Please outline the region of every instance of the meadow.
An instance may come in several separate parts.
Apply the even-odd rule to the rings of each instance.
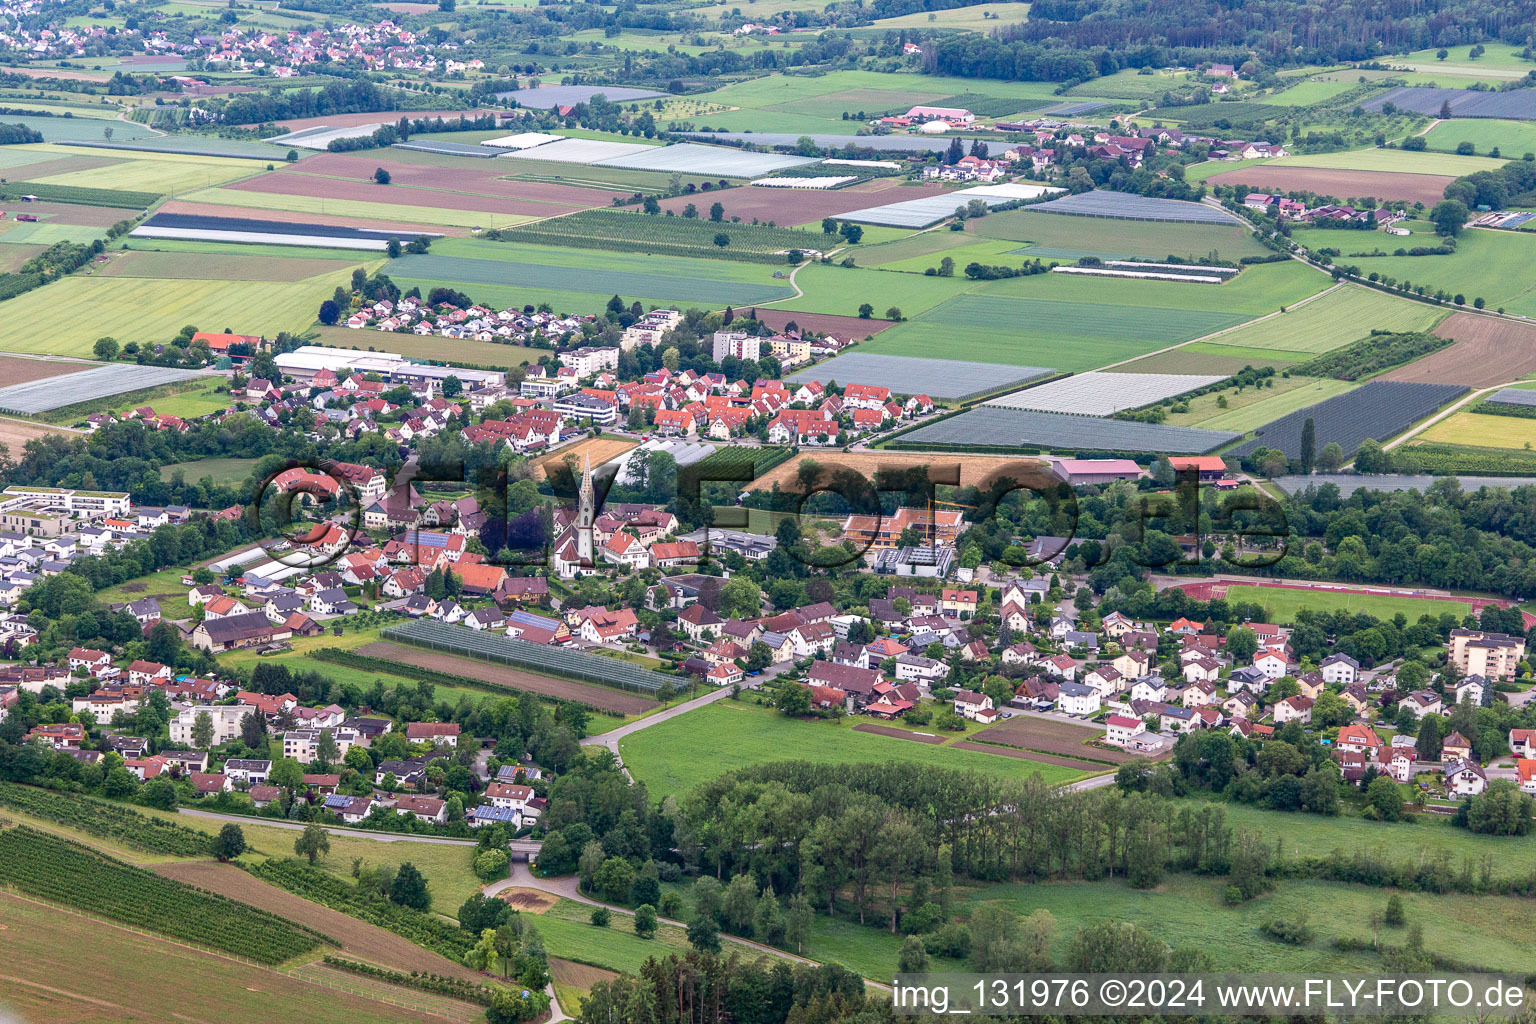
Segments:
[[[664,303],[704,304],[715,307],[767,302],[793,293],[787,286],[773,283],[772,270],[766,265],[675,257],[663,257],[507,244],[479,248],[477,256],[408,255],[390,263],[387,273],[396,282],[450,282],[478,296],[482,285],[512,288],[515,294],[529,296],[515,300],[517,305],[540,301],[532,294],[544,289],[587,294],[587,308],[600,307],[612,294]]]
[[[1265,162],[1272,165],[1346,170],[1460,176],[1483,170],[1497,169],[1505,162],[1484,157],[1465,156],[1427,151],[1416,152],[1372,147],[1365,149],[1340,152],[1293,155]]]
[[[1252,238],[1251,232],[1237,225],[1228,226],[1078,217],[1013,209],[971,221],[967,229],[984,238],[1007,239],[1034,247],[1068,253],[1114,257],[1137,256],[1165,259],[1170,254],[1191,260],[1216,253],[1220,259],[1235,261],[1245,256],[1264,255],[1268,251]],[[1037,253],[1027,249],[1018,255],[1032,259]],[[1052,256],[1042,251],[1039,255],[1048,261]],[[1056,258],[1067,259],[1075,257],[1063,255]]]
[[[1080,778],[1079,772],[1029,760],[911,741],[855,731],[841,719],[833,721],[791,719],[769,709],[729,701],[709,705],[621,739],[619,752],[635,778],[646,785],[651,800],[680,793],[734,769],[777,760],[796,759],[819,763],[902,762],[980,771],[996,776],[1021,779],[1037,773],[1052,784]],[[709,744],[698,744],[698,736],[710,736]]]
[[[1368,257],[1344,260],[1367,274],[1373,272],[1434,291],[1440,289],[1452,294],[1463,293],[1469,301],[1482,296],[1489,307],[1525,315],[1536,315],[1536,281],[1527,275],[1510,273],[1508,268],[1528,266],[1536,255],[1536,234],[1472,228],[1461,233],[1455,253],[1449,255]],[[1339,238],[1340,232],[1323,229],[1306,229],[1295,232],[1295,237],[1310,247],[1331,245],[1354,252],[1352,239]],[[1397,240],[1396,245],[1434,245],[1433,235],[1420,238]],[[1382,239],[1372,244],[1393,252],[1392,239]]]
[[[42,184],[115,189],[173,194],[199,189],[210,188],[266,171],[267,161],[214,158],[167,152],[162,154],[145,154],[146,158],[116,160],[108,166],[73,171],[32,179]],[[274,160],[282,155],[274,148]]]
[[[248,479],[258,460],[247,458],[211,458],[194,461],[161,465],[159,472],[162,481],[170,481],[176,473],[180,472],[185,480],[193,482],[208,478],[218,485],[235,486],[243,483]]]
[[[1186,72],[1155,71],[1150,74],[1141,74],[1139,69],[1126,69],[1076,85],[1068,91],[1068,96],[1074,99],[1132,99],[1142,101],[1154,101],[1166,92],[1186,87],[1191,84],[1191,76]]]
[[[181,197],[187,201],[238,207],[254,210],[280,210],[301,213],[458,227],[482,226],[488,228],[526,223],[537,218],[448,208],[264,192],[214,187],[186,194]]]
[[[1178,426],[1197,426],[1208,429],[1247,432],[1292,412],[1349,390],[1356,385],[1343,381],[1297,377],[1284,378],[1276,376],[1272,388],[1245,388],[1241,392],[1231,389],[1199,396],[1188,401],[1190,411],[1185,413],[1170,413],[1164,422]],[[1223,396],[1228,404],[1223,408],[1217,402]]]
[[[1254,602],[1266,608],[1268,620],[1280,624],[1292,622],[1299,610],[1362,612],[1383,619],[1390,619],[1398,613],[1404,614],[1410,622],[1416,622],[1423,613],[1437,616],[1449,612],[1459,618],[1471,610],[1471,605],[1462,601],[1377,594],[1365,594],[1319,590],[1293,589],[1242,584],[1228,586],[1227,599],[1232,602]]]
[[[1430,330],[1445,314],[1435,307],[1363,287],[1343,284],[1280,314],[1253,324],[1238,327],[1200,344],[1199,350],[1215,355],[1231,354],[1226,349],[1244,349],[1269,354],[1282,361],[1297,362],[1359,340],[1373,330],[1401,332]]]
[[[1493,148],[1498,148],[1505,159],[1516,159],[1528,151],[1536,151],[1536,124],[1520,121],[1476,118],[1459,118],[1439,123],[1424,136],[1427,146],[1432,150],[1451,152],[1462,142],[1471,142],[1477,154],[1488,155]]]
[[[994,2],[935,12],[921,12],[876,20],[873,26],[881,29],[894,28],[959,29],[985,30],[1025,20],[1030,6],[1026,3],[1014,2]],[[937,18],[930,18],[930,13],[936,14]]]
[[[1352,972],[1381,970],[1379,956],[1368,949],[1342,953],[1332,947],[1335,937],[1371,941],[1369,919],[1384,908],[1391,890],[1318,881],[1280,881],[1273,891],[1236,907],[1224,904],[1222,880],[1174,874],[1153,890],[1133,890],[1121,880],[987,886],[969,894],[970,907],[995,900],[1024,915],[1043,908],[1055,919],[1053,953],[1060,961],[1079,927],[1108,920],[1134,922],[1172,947],[1204,950],[1218,970],[1250,971],[1260,964],[1268,971]],[[1496,970],[1524,970],[1530,959],[1521,903],[1504,897],[1401,893],[1409,924],[1422,925],[1426,949],[1457,949],[1457,960]],[[1272,918],[1292,919],[1305,911],[1318,936],[1303,945],[1284,945],[1263,935],[1259,925]],[[1405,942],[1405,931],[1383,928],[1383,940],[1396,946]]]
[[[1258,98],[1257,102],[1275,105],[1302,107],[1324,102],[1357,87],[1359,82],[1338,79],[1308,78],[1278,93]]]
[[[298,332],[313,323],[318,305],[349,277],[341,271],[296,282],[259,282],[203,281],[71,276],[7,301],[5,318],[0,321],[0,348],[16,352],[90,356],[95,341],[108,330],[119,342],[166,343],[187,323],[212,331],[236,324],[241,332],[271,337],[282,331]],[[59,316],[65,310],[91,310],[91,317]]]
[[[1423,441],[1434,441],[1499,449],[1528,449],[1536,446],[1536,419],[1502,415],[1468,412],[1458,412],[1434,425],[1418,436]]]

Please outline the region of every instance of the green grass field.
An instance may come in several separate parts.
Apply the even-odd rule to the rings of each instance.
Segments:
[[[246,191],[213,187],[180,196],[187,201],[240,207],[255,210],[280,210],[302,213],[352,217],[416,224],[466,227],[481,226],[486,228],[508,226],[530,222],[534,217],[389,203]]]
[[[414,359],[428,359],[480,366],[510,367],[536,360],[541,351],[523,346],[435,336],[419,336],[412,334],[384,334],[374,331],[324,326],[317,328],[318,343],[334,347],[368,349],[393,352]]]
[[[716,307],[768,302],[794,293],[786,284],[775,282],[771,265],[535,246],[501,243],[477,248],[477,257],[431,254],[404,256],[390,264],[389,277],[398,282],[450,282],[477,297],[484,287],[510,288],[523,295],[543,289],[586,294],[589,308],[597,308],[613,294],[661,303],[703,304]],[[538,299],[527,298],[515,301],[518,306]],[[589,296],[599,297],[594,305]]]
[[[1423,303],[1391,296],[1373,289],[1344,284],[1280,315],[1235,329],[1201,344],[1201,350],[1216,354],[1226,354],[1226,348],[1272,352],[1274,356],[1287,361],[1304,361],[1311,356],[1349,344],[1376,330],[1404,332],[1429,330],[1445,316],[1441,310]]]
[[[987,886],[969,894],[972,905],[997,900],[1024,914],[1044,908],[1056,919],[1053,952],[1060,961],[1079,927],[1107,920],[1134,922],[1171,946],[1198,949],[1208,954],[1218,970],[1249,971],[1260,965],[1268,971],[1356,972],[1381,970],[1381,959],[1369,950],[1343,952],[1333,949],[1333,940],[1340,936],[1370,941],[1370,917],[1383,909],[1392,890],[1317,881],[1280,881],[1272,892],[1234,908],[1222,902],[1223,880],[1177,874],[1152,890],[1132,890],[1121,881]],[[1409,924],[1421,924],[1427,949],[1457,949],[1457,960],[1496,970],[1524,970],[1530,959],[1522,902],[1505,897],[1402,893]],[[1305,911],[1317,937],[1300,947],[1278,943],[1259,932],[1262,923],[1272,918],[1291,918]],[[1385,942],[1402,945],[1407,934],[1404,929],[1382,929]]]
[[[150,399],[148,403],[159,413],[187,418],[196,417],[228,408],[232,400],[227,392],[220,394],[215,391],[216,383],[203,386],[163,397]],[[122,406],[121,411],[146,403],[141,401]]]
[[[1429,149],[1453,153],[1460,142],[1472,142],[1478,154],[1487,155],[1496,146],[1504,159],[1518,159],[1527,151],[1536,152],[1536,125],[1530,122],[1479,118],[1461,118],[1439,123],[1424,136]]]
[[[633,734],[620,741],[620,753],[636,779],[645,783],[652,799],[684,791],[734,769],[777,760],[797,759],[820,763],[841,763],[898,761],[976,771],[1009,778],[1024,778],[1037,773],[1050,783],[1061,783],[1081,776],[1070,769],[1020,759],[852,731],[851,723],[789,719],[769,709],[728,701],[707,706]],[[695,742],[697,736],[710,736],[707,746]]]
[[[1335,79],[1318,79],[1314,78],[1302,81],[1276,94],[1258,98],[1257,102],[1273,105],[1303,107],[1323,102],[1359,86],[1358,82]]]
[[[877,353],[930,356],[936,352],[963,351],[965,359],[1077,371],[1110,364],[1237,325],[1257,315],[1289,305],[1326,286],[1328,279],[1294,261],[1251,267],[1232,282],[1221,286],[1079,277],[1051,274],[970,284],[962,293],[879,335],[866,349]],[[925,282],[959,282],[955,279],[912,277]]]
[[[1420,436],[1421,440],[1443,442],[1498,449],[1525,449],[1536,446],[1536,419],[1468,412],[1458,412],[1431,427]]]
[[[1136,256],[1163,259],[1171,254],[1190,259],[1207,256],[1214,252],[1221,258],[1233,262],[1244,256],[1261,255],[1267,252],[1245,229],[1237,225],[1228,226],[1067,216],[1014,209],[972,221],[970,229],[983,238],[1007,239],[1037,247],[1114,257]],[[1027,250],[1018,255],[1023,258],[1033,258]]]
[[[1241,584],[1228,587],[1227,600],[1259,603],[1267,609],[1269,621],[1282,624],[1291,622],[1299,610],[1365,612],[1378,618],[1390,619],[1401,611],[1412,623],[1425,613],[1437,616],[1448,612],[1459,617],[1470,612],[1471,606],[1464,602],[1448,599],[1417,598],[1384,594],[1364,594],[1281,588]]]
[[[1029,10],[1029,4],[1020,2],[994,2],[979,4],[975,6],[932,12],[921,12],[876,20],[873,26],[881,29],[896,28],[958,29],[985,30],[1025,20]],[[929,13],[934,13],[938,17],[930,19]]]
[[[1413,152],[1396,149],[1373,148],[1341,152],[1292,155],[1268,162],[1272,165],[1352,170],[1460,176],[1483,170],[1494,170],[1507,161],[1471,156],[1460,156],[1429,151]]]
[[[194,482],[210,477],[216,484],[232,486],[243,483],[249,476],[258,460],[239,458],[210,458],[196,461],[163,465],[159,470],[162,481],[170,481],[179,470],[187,481]]]
[[[1447,56],[1443,61],[1438,58],[1438,48],[1430,48],[1410,53],[1405,56],[1393,58],[1392,64],[1412,67],[1426,73],[1447,72],[1463,72],[1475,75],[1489,75],[1499,72],[1509,72],[1508,77],[1522,77],[1536,65],[1520,56],[1521,50],[1506,43],[1490,42],[1484,46],[1485,53],[1475,59],[1470,56],[1471,45],[1446,46]]]
[[[237,332],[271,337],[282,331],[299,332],[313,323],[318,305],[349,277],[339,272],[296,282],[169,281],[149,279],[71,276],[8,301],[0,327],[0,349],[28,353],[88,356],[96,339],[108,332],[119,341],[168,343],[185,324],[216,331],[231,325]],[[60,309],[89,310],[90,316],[59,317]],[[47,331],[38,331],[38,324],[49,324]]]
[[[38,183],[173,194],[216,186],[266,171],[267,162],[248,160],[198,157],[186,154],[150,154],[148,159],[125,159],[108,166],[68,172],[35,179]],[[282,155],[274,149],[274,160]]]
[[[1188,87],[1193,77],[1187,72],[1158,71],[1151,74],[1140,74],[1138,69],[1125,69],[1103,77],[1095,78],[1069,89],[1068,95],[1073,98],[1131,99],[1141,101],[1154,100],[1168,91]]]
[[[1343,261],[1359,266],[1363,273],[1374,272],[1433,290],[1464,294],[1468,300],[1482,296],[1489,307],[1523,315],[1536,315],[1536,279],[1529,274],[1511,273],[1511,268],[1529,266],[1536,255],[1536,233],[1475,229],[1464,231],[1453,254],[1426,256],[1393,256],[1347,259]],[[1325,229],[1303,229],[1294,236],[1308,246],[1350,246],[1350,242]],[[1412,239],[1384,240],[1372,243],[1390,252],[1398,245],[1434,245],[1434,236],[1425,234]]]
[[[1245,432],[1254,429],[1289,413],[1352,389],[1355,385],[1344,381],[1298,377],[1283,378],[1276,375],[1273,388],[1244,388],[1240,394],[1233,388],[1200,396],[1191,400],[1189,413],[1170,413],[1165,421],[1169,425],[1202,427],[1207,429]],[[1227,408],[1218,406],[1218,399],[1225,397]]]

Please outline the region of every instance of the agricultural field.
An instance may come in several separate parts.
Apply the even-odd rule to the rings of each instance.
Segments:
[[[1276,375],[1271,388],[1231,388],[1188,400],[1189,412],[1170,412],[1163,422],[1177,426],[1191,426],[1242,433],[1256,428],[1290,413],[1352,389],[1354,385],[1348,382],[1295,376],[1287,378]],[[1219,405],[1219,398],[1226,398],[1226,407]]]
[[[931,455],[892,450],[876,452],[807,452],[778,465],[754,480],[754,489],[771,490],[774,485],[786,488],[792,485],[802,464],[808,460],[828,468],[851,468],[870,479],[880,469],[926,466],[960,467],[960,486],[979,486],[995,474],[1019,466],[1020,462],[1038,469],[1042,464],[1033,459],[991,455]]]
[[[1077,254],[1119,258],[1134,257],[1163,259],[1172,254],[1188,260],[1206,257],[1214,253],[1223,260],[1234,261],[1246,256],[1264,255],[1267,251],[1252,238],[1251,232],[1239,226],[1119,220],[1087,217],[1068,217],[1014,209],[971,221],[966,230],[983,238],[1008,239],[1028,246],[1018,254],[1026,258],[1075,259]]]
[[[0,389],[32,381],[83,371],[92,368],[96,363],[68,360],[23,358],[11,356],[0,356]]]
[[[1026,3],[1016,2],[991,2],[968,7],[932,12],[921,12],[875,20],[874,27],[882,29],[896,28],[957,29],[986,30],[1025,20],[1030,6]],[[929,13],[937,13],[937,18],[929,19]]]
[[[1445,314],[1434,306],[1397,297],[1369,288],[1343,284],[1274,316],[1219,334],[1191,348],[1212,355],[1233,355],[1243,359],[1254,353],[1266,354],[1279,362],[1298,362],[1356,341],[1375,330],[1402,332],[1430,330]]]
[[[989,727],[978,734],[979,741],[1010,746],[1037,752],[1065,757],[1116,764],[1144,760],[1141,756],[1117,748],[1093,744],[1103,738],[1104,733],[1098,728],[1030,716],[1019,716]]]
[[[700,304],[716,308],[769,302],[794,293],[787,283],[774,283],[773,270],[764,265],[683,257],[559,249],[516,243],[464,243],[458,248],[443,247],[445,252],[403,256],[389,264],[389,276],[403,288],[418,284],[425,295],[429,285],[447,284],[468,292],[482,302],[497,302],[504,296],[507,306],[548,301],[559,311],[583,312],[601,307],[612,294],[658,304]],[[446,252],[472,252],[476,255],[450,255]]]
[[[843,240],[837,235],[752,224],[719,223],[708,220],[708,197],[700,197],[694,217],[680,216],[673,217],[651,216],[635,211],[591,210],[500,231],[500,238],[507,241],[646,254],[658,253],[699,258],[716,258],[785,264],[785,255],[773,255],[795,249],[825,251],[843,246]]]
[[[1130,99],[1145,102],[1154,102],[1166,92],[1189,86],[1192,76],[1186,72],[1153,71],[1149,74],[1142,74],[1139,69],[1125,69],[1109,75],[1093,79],[1073,87],[1068,94],[1072,98]]]
[[[1324,102],[1357,87],[1360,83],[1336,78],[1311,77],[1274,94],[1258,98],[1257,102],[1281,106],[1305,107]]]
[[[4,320],[0,322],[0,351],[88,356],[106,324],[120,343],[130,341],[166,343],[187,323],[214,330],[238,323],[242,331],[271,337],[282,331],[299,332],[313,322],[318,305],[350,276],[339,272],[296,282],[236,282],[215,280],[173,281],[153,279],[71,276],[8,301]],[[58,309],[93,309],[93,318],[58,318]],[[55,325],[42,334],[32,328],[41,322]]]
[[[1473,229],[1462,232],[1455,253],[1449,255],[1365,257],[1346,261],[1359,266],[1363,273],[1374,272],[1435,291],[1464,294],[1468,301],[1481,296],[1489,307],[1524,315],[1536,315],[1536,280],[1528,276],[1508,273],[1509,266],[1526,266],[1536,253],[1536,233]],[[1332,238],[1325,240],[1321,233],[1327,229],[1306,229],[1296,232],[1297,239],[1310,246],[1334,245]],[[1392,248],[1390,241],[1374,243],[1390,253]],[[1350,243],[1341,239],[1341,248]],[[1409,244],[1422,244],[1404,239]]]
[[[823,362],[812,368],[793,374],[786,379],[791,386],[811,380],[826,382],[837,380],[890,388],[897,395],[927,394],[932,399],[962,399],[1021,384],[1031,379],[1049,376],[1051,371],[1042,367],[1010,367],[1000,363],[885,355],[855,352]]]
[[[1037,773],[1050,783],[1070,781],[1081,773],[1040,762],[856,732],[842,722],[808,721],[787,718],[771,710],[728,701],[709,705],[667,722],[658,724],[620,740],[620,753],[633,775],[646,785],[652,799],[680,793],[732,769],[787,758],[826,763],[899,761],[982,771],[995,776],[1024,778]],[[710,735],[708,750],[688,741],[687,736]]]
[[[252,253],[227,253],[142,251],[136,250],[118,254],[96,272],[98,276],[116,278],[134,278],[195,281],[213,278],[229,281],[278,282],[298,282],[318,275],[352,269],[358,261],[333,251],[330,258],[294,256],[280,260]]]
[[[1305,420],[1314,420],[1317,449],[1335,442],[1341,445],[1346,456],[1352,455],[1362,442],[1369,439],[1385,442],[1444,405],[1466,393],[1467,389],[1459,385],[1373,381],[1354,391],[1296,411],[1259,428],[1256,438],[1232,451],[1232,456],[1245,456],[1260,446],[1282,450],[1293,459],[1299,457]]]
[[[1536,151],[1536,125],[1530,122],[1481,118],[1459,118],[1437,123],[1424,137],[1430,150],[1453,152],[1461,142],[1471,142],[1477,154],[1487,155],[1497,147],[1504,159],[1519,159],[1526,151]]]
[[[435,336],[419,336],[412,334],[390,334],[382,337],[377,331],[370,332],[340,327],[321,326],[315,329],[317,338],[315,343],[335,347],[394,352],[408,358],[446,361],[466,365],[504,368],[528,363],[537,359],[541,351],[521,346]]]
[[[1444,189],[1454,178],[1449,175],[1387,172],[1278,165],[1279,161],[1268,160],[1249,162],[1238,169],[1224,162],[1213,162],[1197,165],[1189,177],[1202,179],[1213,185],[1240,185],[1261,190],[1284,191],[1308,191],[1341,199],[1375,196],[1382,199],[1424,203],[1429,207],[1443,197]]]
[[[326,216],[342,216],[389,222],[401,222],[463,227],[483,226],[489,228],[516,225],[536,218],[528,216],[464,209],[465,203],[449,195],[436,196],[423,190],[419,195],[403,191],[391,194],[396,199],[410,202],[365,200],[344,198],[358,190],[368,191],[363,185],[336,189],[340,194],[334,197],[216,187],[183,194],[182,198],[192,202],[243,208],[247,210],[267,210]]]
[[[1266,608],[1269,621],[1282,624],[1293,622],[1300,610],[1361,612],[1388,621],[1400,612],[1415,623],[1422,614],[1438,616],[1449,612],[1459,618],[1469,613],[1473,606],[1462,601],[1401,596],[1287,588],[1240,584],[1227,587],[1227,600],[1234,602],[1254,602]]]
[[[1455,343],[1413,363],[1385,373],[1382,379],[1466,384],[1477,388],[1515,380],[1536,373],[1536,327],[1523,323],[1457,311],[1441,322],[1434,331],[1441,336],[1455,339]]]
[[[1217,970],[1250,971],[1256,963],[1274,971],[1367,972],[1382,970],[1378,956],[1368,950],[1344,952],[1335,949],[1334,940],[1341,936],[1370,943],[1369,918],[1380,912],[1392,890],[1314,881],[1281,881],[1272,892],[1235,908],[1223,904],[1221,881],[1190,875],[1169,876],[1155,891],[1133,890],[1122,881],[984,886],[968,894],[971,907],[997,900],[1023,914],[1046,909],[1055,920],[1053,952],[1060,962],[1079,927],[1107,920],[1134,922],[1171,946],[1201,949],[1212,957]],[[1466,960],[1489,970],[1519,970],[1528,957],[1518,904],[1507,898],[1402,893],[1409,923],[1422,926],[1426,948],[1458,948],[1466,951]],[[1318,937],[1300,946],[1281,945],[1260,932],[1260,924],[1272,918],[1292,918],[1307,910]],[[1395,945],[1403,941],[1398,930],[1386,929],[1385,940]]]
[[[1076,371],[1107,366],[1171,345],[1212,334],[1306,297],[1326,285],[1326,278],[1293,262],[1252,267],[1228,284],[1217,286],[1046,275],[970,284],[968,291],[881,334],[865,351],[888,354],[929,356],[949,349],[963,334],[966,359]]]
[[[193,156],[185,154],[165,153],[146,159],[115,160],[105,166],[27,179],[37,184],[113,189],[172,194],[213,187],[261,173],[268,165],[257,161]]]
[[[268,1016],[326,1024],[349,1024],[362,1018],[387,1024],[441,1024],[441,1017],[324,987],[109,924],[59,911],[12,894],[0,894],[0,910],[9,926],[0,931],[0,954],[7,966],[6,1010],[27,1019],[69,1020],[81,1024],[158,1024],[166,1019],[166,1006],[176,1006],[181,1014],[199,1020],[236,1020]],[[134,957],[120,955],[127,947],[137,951]]]
[[[641,713],[656,707],[657,702],[649,696],[606,688],[540,674],[509,666],[485,662],[460,656],[384,642],[378,642],[361,647],[358,653],[371,657],[382,658],[403,666],[411,666],[445,672],[496,685],[505,685],[511,690],[530,692],[584,703],[629,714]]]
[[[1536,447],[1536,419],[1474,412],[1457,412],[1432,426],[1417,436],[1418,440],[1499,449],[1516,449],[1525,450]]]
[[[1428,151],[1414,152],[1398,149],[1371,148],[1342,152],[1303,154],[1284,157],[1268,162],[1273,167],[1305,167],[1342,170],[1438,175],[1457,177],[1483,170],[1493,170],[1503,165],[1504,161],[1483,157],[1454,155]]]
[[[633,440],[615,437],[584,438],[574,444],[568,444],[547,453],[536,462],[534,469],[535,479],[542,479],[544,475],[543,465],[552,461],[561,462],[574,457],[579,464],[589,459],[594,469],[620,457],[639,444]]]

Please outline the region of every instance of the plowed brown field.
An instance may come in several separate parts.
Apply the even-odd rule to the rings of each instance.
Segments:
[[[879,452],[806,452],[779,465],[754,481],[754,487],[768,490],[775,484],[787,487],[795,480],[800,463],[808,458],[826,467],[848,467],[856,470],[872,479],[878,468],[900,468],[921,465],[950,466],[960,464],[960,486],[980,485],[992,472],[1020,462],[1038,464],[1038,460],[1013,458],[1005,456],[940,455],[892,450]]]
[[[1265,165],[1257,165],[1216,174],[1206,180],[1213,184],[1241,184],[1256,188],[1283,191],[1309,191],[1346,200],[1354,197],[1373,196],[1378,198],[1432,204],[1443,198],[1444,189],[1454,178],[1447,176],[1393,172],[1364,171]]]
[[[1435,330],[1437,335],[1454,339],[1455,343],[1415,362],[1384,374],[1382,379],[1404,381],[1459,384],[1482,388],[1536,372],[1536,326],[1465,312],[1457,312],[1446,318]]]
[[[627,714],[638,714],[658,707],[655,701],[640,695],[532,673],[507,666],[384,642],[376,642],[359,648],[359,654],[460,676],[513,689],[582,702],[601,708]]]
[[[478,981],[480,976],[474,971],[425,949],[394,933],[312,902],[262,881],[233,865],[207,861],[158,863],[152,867],[158,874],[235,899],[315,929],[337,941],[345,952],[361,959],[404,972],[423,971]]]

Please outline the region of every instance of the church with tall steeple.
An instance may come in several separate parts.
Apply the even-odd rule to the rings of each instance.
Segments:
[[[586,565],[596,565],[594,537],[595,511],[595,494],[590,465],[590,454],[584,457],[583,475],[579,491],[578,512],[575,525],[578,559]]]

